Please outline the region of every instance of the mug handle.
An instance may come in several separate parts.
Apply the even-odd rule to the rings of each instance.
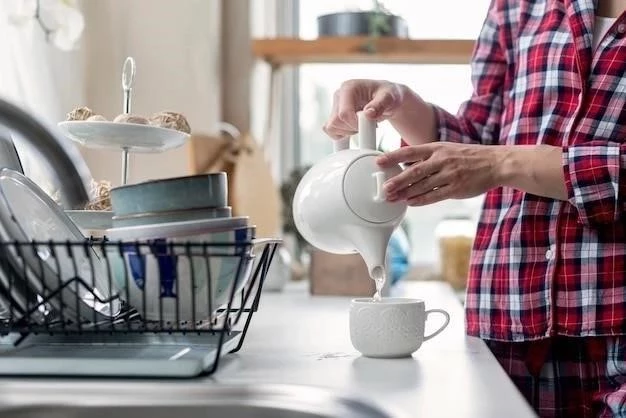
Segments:
[[[445,321],[443,325],[437,330],[431,334],[427,336],[425,334],[424,338],[424,342],[434,337],[440,333],[446,328],[450,321],[450,316],[448,312],[442,309],[430,309],[432,310],[427,310],[425,313],[427,318],[430,313],[439,313],[445,316]]]

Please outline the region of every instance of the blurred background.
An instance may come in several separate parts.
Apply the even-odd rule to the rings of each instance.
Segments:
[[[5,56],[0,62],[0,94],[19,103],[53,125],[65,118],[65,114],[77,106],[87,106],[112,119],[122,107],[121,68],[126,56],[134,57],[138,66],[134,92],[134,112],[145,114],[171,109],[187,116],[194,133],[210,136],[221,136],[226,126],[240,133],[249,133],[262,148],[276,189],[283,192],[282,230],[276,233],[287,237],[292,255],[306,272],[310,258],[289,229],[289,193],[300,172],[332,151],[332,145],[321,129],[330,111],[332,95],[342,82],[351,78],[385,79],[407,84],[422,96],[453,113],[472,94],[469,63],[472,42],[476,39],[486,14],[490,0],[463,1],[389,0],[382,2],[366,0],[3,0],[0,4],[0,48]],[[395,255],[407,266],[397,273],[415,279],[441,273],[442,246],[439,238],[457,233],[471,237],[483,197],[459,201],[448,201],[426,207],[409,209]],[[326,43],[319,44],[320,16],[357,10],[401,18],[407,33],[382,33],[369,22],[367,33],[356,34],[366,43],[391,38],[386,50],[350,51],[338,36],[326,36]],[[192,141],[181,148],[161,154],[131,156],[130,182],[202,172],[197,162],[209,152],[202,142]],[[81,149],[94,178],[119,184],[120,160],[118,152]],[[393,149],[399,145],[400,137],[386,122],[379,129],[380,148]],[[427,45],[436,52],[438,45],[456,50],[454,58],[431,56],[425,58],[420,45]],[[45,175],[37,176],[37,167],[30,167],[31,177],[45,185]],[[276,40],[295,41],[283,44]]]

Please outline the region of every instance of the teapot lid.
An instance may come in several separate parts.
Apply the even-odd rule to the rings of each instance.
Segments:
[[[378,223],[384,223],[392,221],[404,216],[407,205],[404,201],[390,202],[385,200],[382,185],[386,180],[400,173],[402,169],[398,166],[382,169],[376,162],[379,153],[369,153],[354,160],[346,170],[343,181],[343,193],[347,204],[352,212],[367,222]]]

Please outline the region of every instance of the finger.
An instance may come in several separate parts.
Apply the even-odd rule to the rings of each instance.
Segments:
[[[329,126],[323,126],[323,131],[332,138],[336,140],[341,139],[345,137],[349,137],[355,134],[355,132],[353,131],[348,130]]]
[[[377,158],[377,162],[382,168],[404,163],[412,163],[421,160],[425,160],[431,156],[434,151],[434,147],[430,144],[425,144],[423,145],[418,145],[402,147],[396,150],[387,153]]]
[[[412,184],[406,188],[395,192],[395,200],[409,200],[413,198],[429,192],[443,185],[451,183],[450,181],[443,172],[438,172]]]
[[[322,128],[324,132],[334,139],[341,139],[342,137],[349,136],[353,135],[357,131],[351,129],[339,118],[338,111],[339,100],[340,92],[336,91],[334,95],[331,112],[329,119],[326,124]]]
[[[358,125],[356,113],[358,109],[357,108],[354,95],[354,91],[351,89],[340,89],[337,100],[337,118],[348,128],[355,131],[358,129]]]
[[[396,106],[397,99],[391,88],[380,88],[375,93],[371,101],[364,106],[364,110],[369,118],[377,120],[381,120],[390,115],[392,111]]]
[[[416,163],[412,165],[399,174],[386,181],[384,185],[384,190],[386,194],[391,195],[409,187],[410,186],[423,180],[429,176],[442,170],[442,165],[439,159],[429,159],[425,161]]]
[[[444,200],[451,198],[453,189],[450,185],[444,185],[422,195],[414,197],[407,201],[408,206],[422,206],[432,204]]]

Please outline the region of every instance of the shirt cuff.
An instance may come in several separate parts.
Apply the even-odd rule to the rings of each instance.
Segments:
[[[465,133],[465,131],[461,121],[458,116],[452,114],[438,106],[431,104],[433,110],[435,115],[435,126],[437,134],[438,132],[439,141],[445,142],[466,143],[474,143]]]
[[[443,142],[449,142],[453,141],[452,137],[454,136],[451,127],[458,124],[456,117],[450,114],[446,111],[438,106],[431,104],[435,117],[435,128],[438,135],[438,139]]]
[[[579,220],[582,224],[588,225],[613,223],[619,220],[621,216],[620,176],[621,154],[620,144],[612,142],[592,142],[564,147],[563,152],[563,167],[569,202],[577,208]]]

